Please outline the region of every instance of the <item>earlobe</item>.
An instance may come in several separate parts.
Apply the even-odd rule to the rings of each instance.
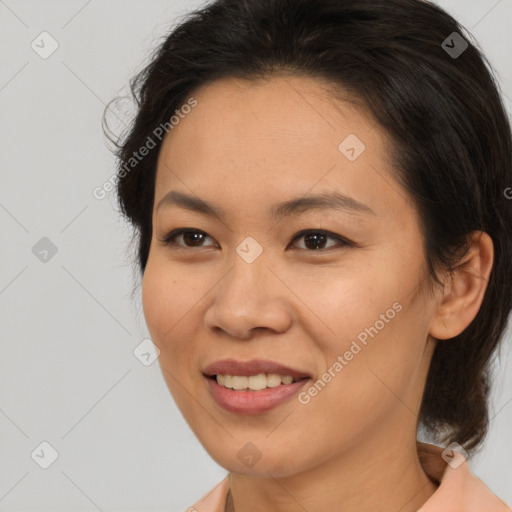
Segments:
[[[477,315],[484,298],[492,268],[494,259],[494,246],[491,238],[487,233],[475,230],[472,234],[468,251],[452,273],[448,275],[443,291],[440,297],[436,313],[432,320],[429,333],[433,337],[440,340],[453,338],[465,330]]]

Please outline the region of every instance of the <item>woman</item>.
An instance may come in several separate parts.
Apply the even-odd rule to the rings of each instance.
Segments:
[[[144,314],[167,385],[189,426],[213,459],[230,472],[223,481],[188,510],[201,511],[418,511],[511,511],[468,468],[467,459],[482,444],[488,428],[489,363],[501,341],[512,304],[512,204],[504,192],[512,184],[511,129],[491,71],[484,57],[456,21],[434,4],[417,0],[219,0],[191,14],[170,33],[146,68],[131,82],[139,109],[128,134],[118,145],[118,194],[122,211],[136,228]],[[417,440],[422,432],[438,445]]]

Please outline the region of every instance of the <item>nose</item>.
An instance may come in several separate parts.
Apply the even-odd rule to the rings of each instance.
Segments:
[[[281,333],[289,329],[292,322],[292,309],[290,301],[290,292],[276,275],[276,271],[269,267],[267,259],[262,255],[250,264],[237,254],[233,261],[233,265],[221,279],[215,288],[215,292],[213,300],[205,314],[206,325],[210,330],[222,331],[232,337],[245,340],[252,338],[255,332],[263,329]]]

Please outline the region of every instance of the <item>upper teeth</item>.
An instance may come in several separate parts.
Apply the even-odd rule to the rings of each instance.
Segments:
[[[261,374],[250,376],[217,375],[216,374],[216,379],[219,384],[227,388],[238,390],[248,389],[258,391],[270,386],[270,388],[278,386],[282,383],[285,384],[290,384],[295,380],[290,376],[284,376],[276,374]]]

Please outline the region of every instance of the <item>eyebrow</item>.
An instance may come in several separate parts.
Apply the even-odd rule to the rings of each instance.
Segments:
[[[339,192],[326,192],[321,194],[298,197],[272,205],[270,212],[271,217],[278,219],[296,214],[300,214],[312,210],[343,210],[352,213],[364,213],[376,216],[375,213],[369,206]],[[188,195],[178,191],[170,191],[160,200],[157,206],[157,211],[165,205],[173,205],[210,216],[214,216],[219,218],[224,221],[227,215],[221,206],[204,200],[197,197]]]

